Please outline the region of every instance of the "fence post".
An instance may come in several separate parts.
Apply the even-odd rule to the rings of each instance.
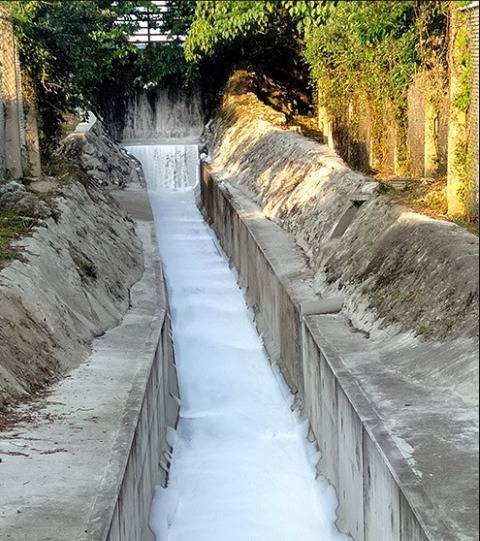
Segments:
[[[471,140],[470,144],[473,156],[473,195],[471,203],[471,208],[472,218],[478,218],[479,214],[479,111],[479,3],[477,0],[464,8],[468,17],[471,54],[471,65],[472,87],[470,114]]]

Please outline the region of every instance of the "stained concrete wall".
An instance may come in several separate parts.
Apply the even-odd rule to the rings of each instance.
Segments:
[[[339,527],[358,541],[434,541],[474,540],[478,534],[478,525],[475,518],[478,505],[474,492],[476,484],[475,437],[470,441],[466,427],[462,426],[458,435],[450,436],[445,424],[457,422],[437,406],[443,401],[459,409],[458,417],[470,415],[474,435],[474,410],[451,398],[448,391],[440,389],[422,388],[415,378],[410,379],[403,373],[394,351],[402,348],[400,342],[382,358],[379,344],[369,344],[362,334],[354,331],[342,315],[302,315],[302,307],[324,302],[314,294],[312,286],[313,271],[292,237],[267,218],[260,208],[240,188],[225,180],[215,179],[204,165],[201,184],[203,213],[210,222],[232,264],[239,271],[239,282],[244,287],[247,301],[255,313],[257,327],[263,334],[266,348],[272,360],[278,363],[289,386],[296,395],[296,402],[308,418],[322,456],[318,471],[336,486],[339,502]],[[434,352],[432,361],[417,344],[414,351],[399,353],[403,363],[422,364],[431,375],[442,366],[442,352]],[[455,444],[463,433],[464,448],[461,453]],[[454,474],[450,476],[436,471],[437,466]],[[397,365],[393,370],[388,366],[391,357]],[[451,437],[452,444],[445,446],[442,442]],[[457,360],[462,354],[459,347],[456,352]],[[453,495],[449,501],[446,493]],[[451,363],[447,358],[445,367]]]
[[[0,173],[11,178],[17,179],[23,176],[38,177],[41,173],[41,168],[36,104],[34,98],[25,99],[23,91],[18,44],[15,36],[12,21],[6,7],[0,4]]]
[[[140,140],[154,144],[158,144],[158,140],[162,138],[172,139],[173,138],[196,141],[202,132],[204,121],[204,116],[200,89],[194,87],[187,90],[176,87],[164,87],[166,88],[141,90],[133,94],[126,100],[123,94],[119,97],[108,96],[102,108],[105,116],[103,120],[109,131],[115,139],[126,143]]]
[[[88,538],[94,541],[100,539],[108,541],[156,541],[148,526],[152,496],[157,485],[165,486],[170,462],[169,453],[171,449],[167,440],[167,429],[176,427],[178,416],[179,393],[174,356],[166,290],[156,245],[153,251],[153,268],[159,296],[153,300],[157,302],[161,311],[160,331],[153,341],[156,346],[151,367],[146,384],[133,399],[127,408],[127,416],[131,430],[125,434],[126,439],[125,444],[130,443],[129,453],[124,455],[126,462],[123,474],[119,476],[119,493],[109,501],[116,503],[110,524],[103,522],[104,529],[101,536],[93,535]],[[126,191],[115,194],[120,203],[137,219],[149,217],[149,204],[139,192]],[[155,236],[152,229],[151,238],[156,243]]]
[[[23,175],[22,150],[25,144],[25,135],[23,123],[24,113],[20,77],[20,70],[17,45],[13,31],[13,27],[7,9],[0,5],[0,107],[1,111],[0,118],[0,169],[7,169],[11,178],[19,178]]]
[[[178,395],[173,352],[171,344],[169,319],[166,315],[161,330],[161,335],[150,375],[145,391],[143,402],[137,422],[132,444],[116,501],[113,516],[106,536],[91,537],[92,540],[103,539],[110,541],[155,541],[154,537],[148,526],[152,496],[157,485],[165,486],[169,461],[167,453],[170,449],[166,437],[167,427],[176,427],[177,415],[177,403],[172,397]],[[132,408],[133,420],[137,412]]]

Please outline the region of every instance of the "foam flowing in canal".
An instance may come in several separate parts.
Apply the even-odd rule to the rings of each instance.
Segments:
[[[333,488],[317,478],[315,466],[318,458],[315,448],[307,439],[307,426],[291,409],[293,398],[268,360],[235,277],[214,236],[196,207],[194,186],[198,181],[198,154],[196,145],[136,145],[127,148],[142,161],[147,180],[162,262],[167,281],[172,318],[172,326],[181,397],[180,419],[176,433],[171,435],[173,455],[167,488],[157,488],[152,507],[150,523],[158,541],[336,541],[349,539],[337,532],[335,525],[336,498]]]

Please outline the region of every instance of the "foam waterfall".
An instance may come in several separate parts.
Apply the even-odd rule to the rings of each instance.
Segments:
[[[199,168],[198,145],[194,144],[164,144],[160,145],[130,145],[126,147],[129,152],[137,158],[141,162],[149,190],[152,192],[158,192],[164,190],[177,190],[195,186],[198,182]]]

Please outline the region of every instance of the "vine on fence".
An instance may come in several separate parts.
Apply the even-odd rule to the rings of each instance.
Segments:
[[[422,63],[427,65],[441,48],[445,33],[448,1],[420,3],[414,0],[401,0],[396,2],[382,1],[375,2],[361,1],[352,2],[300,1],[255,1],[231,2],[198,1],[185,48],[187,61],[198,62],[205,58],[219,56],[233,42],[238,42],[242,54],[248,56],[259,44],[257,36],[270,36],[272,40],[288,41],[292,47],[300,48],[311,73],[312,83],[318,84],[332,111],[344,102],[345,97],[355,92],[368,95],[372,99],[383,103],[388,98],[399,118],[404,114],[407,87]]]
[[[471,84],[471,65],[467,28],[461,28],[456,35],[454,64],[459,74],[458,90],[451,100],[451,112],[446,109],[452,66],[449,60],[449,25],[455,12],[470,2],[401,0],[400,1],[359,1],[319,2],[266,1],[222,2],[198,1],[186,44],[185,54],[188,61],[199,64],[206,61],[210,67],[227,59],[230,65],[241,59],[250,60],[254,67],[259,58],[266,58],[270,64],[288,62],[286,55],[280,56],[280,46],[287,45],[293,56],[298,53],[309,70],[311,88],[315,89],[322,120],[334,121],[329,129],[344,139],[339,146],[347,148],[347,154],[355,156],[362,151],[362,139],[357,139],[361,116],[368,124],[371,162],[381,164],[386,160],[394,170],[396,174],[411,174],[419,169],[419,155],[415,157],[415,166],[411,154],[411,135],[416,128],[408,123],[412,104],[420,92],[426,103],[425,127],[426,147],[417,151],[425,154],[423,168],[429,174],[438,175],[445,171],[445,151],[440,155],[435,139],[439,118],[449,117],[451,130],[456,110],[466,114],[470,106]],[[470,185],[468,142],[466,138],[458,148],[455,159],[456,169],[462,171],[462,186]],[[463,187],[457,195],[463,199],[469,198],[468,189]]]

